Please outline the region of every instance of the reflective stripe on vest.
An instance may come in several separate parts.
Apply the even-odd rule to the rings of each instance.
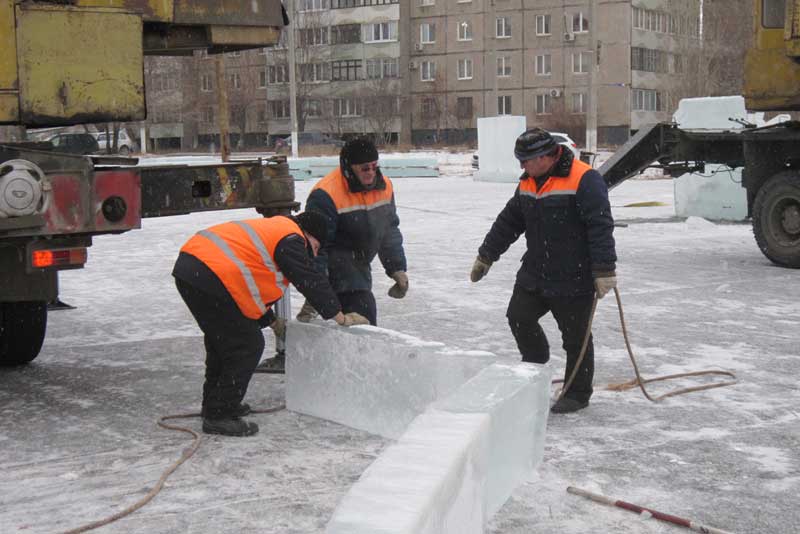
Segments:
[[[587,171],[593,169],[590,165],[578,160],[574,160],[569,175],[565,177],[549,177],[540,189],[537,190],[535,179],[530,177],[520,181],[519,192],[520,196],[527,196],[540,199],[550,196],[561,195],[575,195],[580,184],[582,178]]]
[[[328,194],[334,203],[338,214],[343,214],[361,210],[368,211],[391,203],[393,192],[393,187],[390,180],[384,176],[386,187],[382,189],[377,189],[361,192],[351,192],[339,167],[318,182],[312,189],[322,189]]]
[[[200,231],[183,246],[181,251],[193,255],[209,267],[220,280],[245,316],[254,319],[260,318],[268,309],[268,304],[278,300],[289,283],[274,261],[275,250],[281,239],[292,234],[303,235],[298,225],[289,218],[279,216],[270,218],[225,223]]]

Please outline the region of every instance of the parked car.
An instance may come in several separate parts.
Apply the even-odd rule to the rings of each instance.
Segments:
[[[99,146],[95,137],[88,133],[60,133],[45,139],[53,145],[55,151],[62,153],[75,154],[82,155],[91,154],[99,152]]]
[[[580,152],[577,147],[577,144],[570,138],[568,134],[559,132],[550,132],[557,143],[569,149],[573,154],[576,159],[580,159]],[[472,158],[472,169],[479,169],[479,158],[478,153],[473,153]]]
[[[123,156],[126,156],[137,151],[137,144],[129,137],[124,129],[118,131],[117,153]],[[101,152],[106,152],[109,146],[113,145],[113,132],[100,132],[95,136]]]

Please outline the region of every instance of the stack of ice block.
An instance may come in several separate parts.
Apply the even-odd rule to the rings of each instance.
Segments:
[[[287,344],[287,408],[397,439],[366,471],[340,503],[326,529],[327,534],[449,534],[480,533],[491,516],[502,506],[516,486],[531,476],[542,457],[547,416],[551,371],[548,366],[520,363],[493,363],[499,359],[487,353],[453,353],[439,343],[432,343],[391,331],[368,327],[349,328],[291,323]]]

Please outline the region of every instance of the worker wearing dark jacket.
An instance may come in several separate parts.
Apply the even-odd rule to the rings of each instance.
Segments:
[[[254,435],[258,430],[258,425],[240,419],[250,411],[248,405],[242,402],[254,370],[262,354],[265,344],[261,328],[271,326],[279,336],[285,329],[284,321],[276,317],[270,306],[280,298],[291,283],[308,299],[326,320],[332,318],[340,325],[366,324],[368,320],[355,314],[343,314],[336,296],[325,279],[315,268],[311,259],[318,250],[327,233],[325,216],[308,211],[293,218],[279,216],[223,223],[198,232],[182,248],[173,270],[177,289],[203,332],[206,351],[206,367],[202,408],[203,432],[239,436]]]
[[[346,142],[340,153],[340,166],[318,182],[309,195],[306,205],[307,209],[323,213],[327,217],[328,229],[326,244],[317,257],[317,268],[326,274],[344,310],[356,312],[368,318],[373,326],[377,321],[377,310],[372,288],[371,262],[377,254],[387,275],[396,282],[389,290],[390,297],[403,298],[408,290],[408,278],[406,272],[406,261],[395,203],[392,182],[382,174],[378,165],[378,153],[373,143],[363,137]],[[315,315],[312,302],[306,301],[297,317],[300,321],[308,321]]]
[[[549,133],[539,128],[533,128],[520,135],[515,144],[515,155],[525,171],[514,194],[497,218],[481,246],[471,273],[472,282],[476,282],[486,275],[491,265],[524,233],[527,244],[507,312],[508,321],[524,362],[546,363],[549,359],[549,344],[538,320],[548,312],[552,313],[562,334],[563,347],[567,354],[566,379],[570,376],[577,360],[589,322],[595,291],[599,299],[616,286],[615,266],[616,258],[612,218],[606,185],[601,175],[586,164],[574,159],[572,152],[558,145]],[[570,388],[552,408],[553,413],[574,412],[587,406],[591,395],[594,366],[593,344],[590,336],[584,359]]]

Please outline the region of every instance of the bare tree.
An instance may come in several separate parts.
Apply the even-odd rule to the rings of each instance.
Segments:
[[[364,107],[363,111],[367,128],[373,135],[378,144],[387,144],[391,142],[393,130],[401,115],[402,104],[396,79],[383,77],[374,79],[366,83],[360,94]]]
[[[676,47],[671,56],[667,58],[663,70],[672,76],[671,92],[674,100],[687,97],[717,96],[741,94],[743,88],[744,56],[752,41],[752,0],[704,0],[701,23],[698,2],[691,0],[677,0],[671,3],[671,21]]]

